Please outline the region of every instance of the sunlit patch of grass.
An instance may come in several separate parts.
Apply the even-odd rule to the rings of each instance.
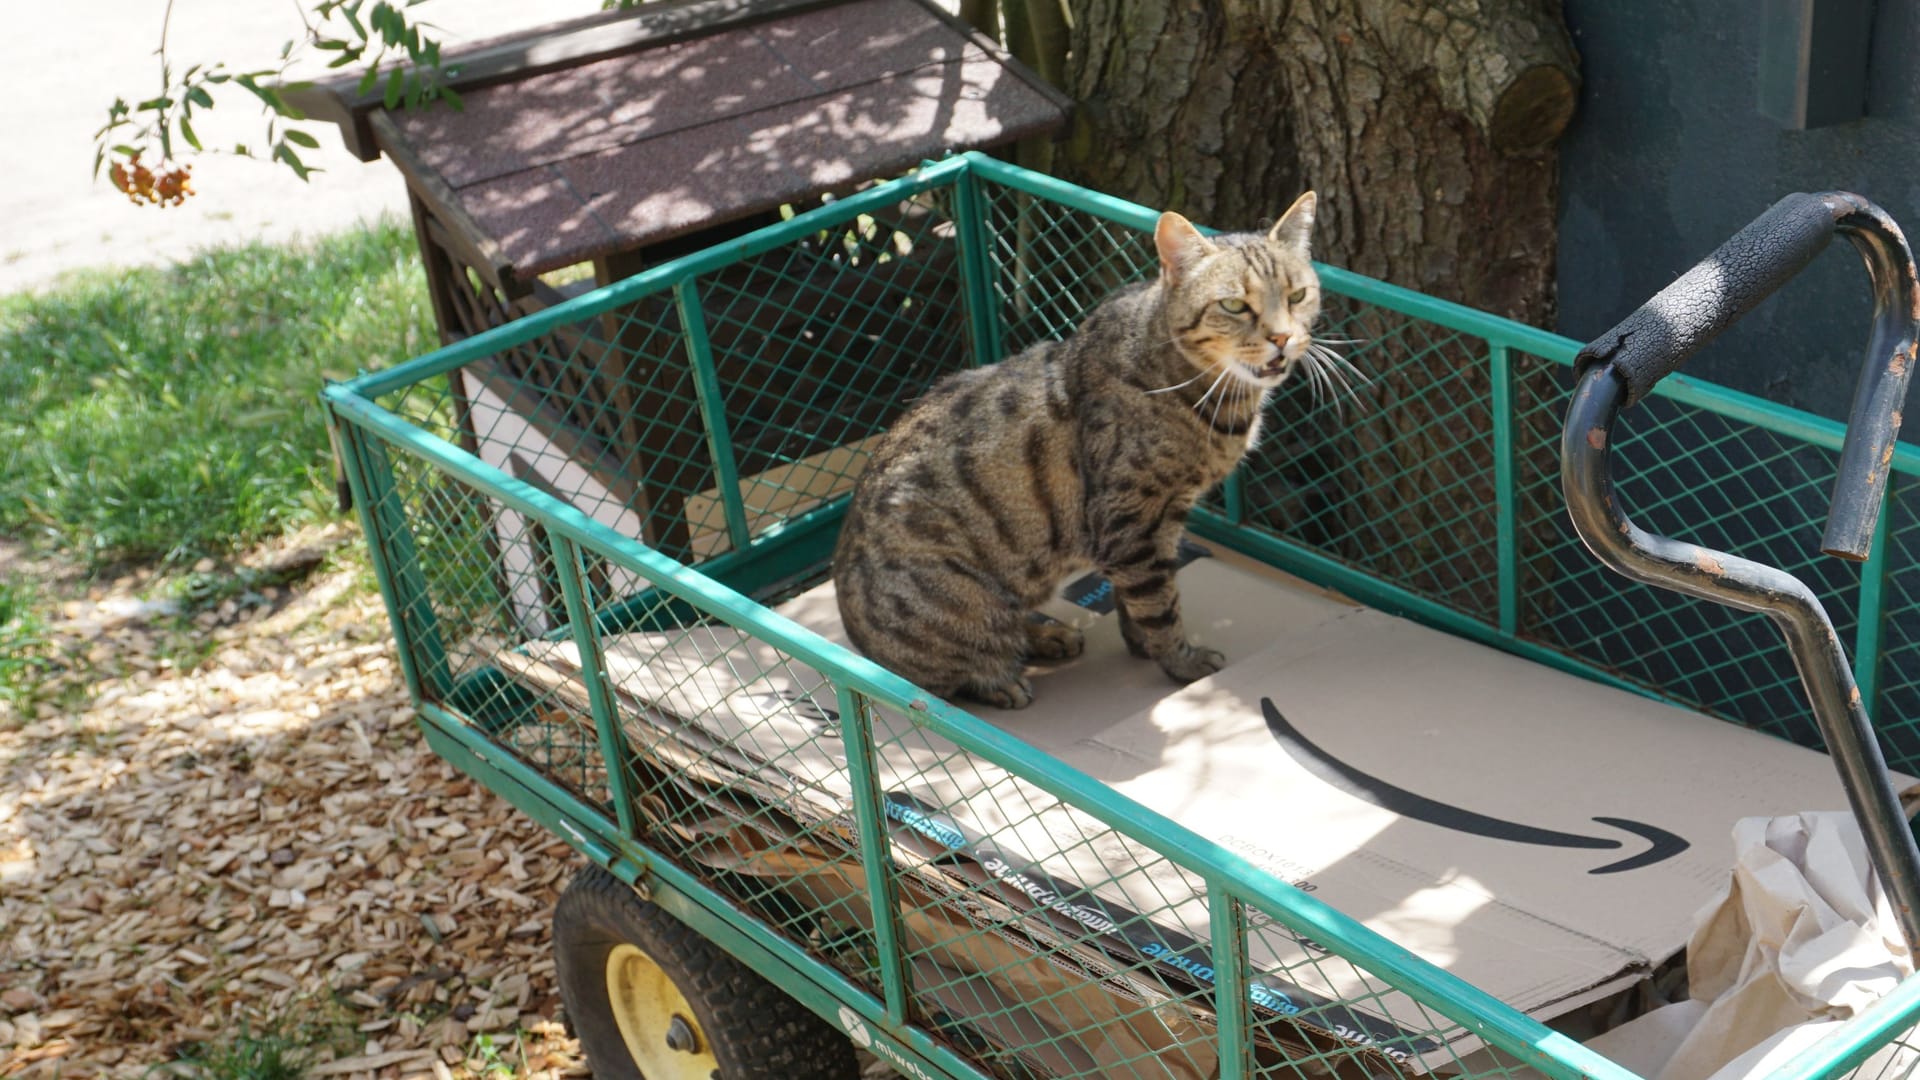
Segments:
[[[41,592],[28,581],[0,577],[0,715],[16,709],[21,716],[29,713],[53,666],[47,628],[41,613]]]
[[[47,293],[0,298],[0,532],[35,538],[97,567],[126,562],[176,563],[229,552],[331,514],[331,453],[316,401],[323,379],[403,360],[430,348],[435,341],[423,276],[409,230],[388,224],[342,234],[299,248],[258,245],[213,252],[172,268],[78,274]]]
[[[527,1060],[525,1047],[518,1031],[499,1038],[485,1032],[475,1036],[467,1061],[471,1074],[483,1080],[509,1080],[526,1072]]]

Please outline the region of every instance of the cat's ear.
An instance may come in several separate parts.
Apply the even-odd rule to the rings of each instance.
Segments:
[[[1300,196],[1273,226],[1268,235],[1270,241],[1283,247],[1297,251],[1303,255],[1309,254],[1311,234],[1314,222],[1317,198],[1314,192],[1308,191]]]
[[[1209,241],[1182,215],[1168,210],[1159,217],[1155,230],[1155,242],[1160,261],[1162,276],[1176,281],[1205,255],[1215,250],[1215,246]]]

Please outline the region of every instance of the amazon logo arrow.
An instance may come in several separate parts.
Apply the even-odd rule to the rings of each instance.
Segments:
[[[1363,800],[1404,817],[1484,837],[1520,843],[1579,849],[1612,850],[1625,847],[1620,839],[1566,833],[1498,819],[1433,800],[1385,782],[1329,755],[1297,730],[1267,697],[1260,700],[1267,727],[1280,746],[1301,766],[1326,783]],[[1590,870],[1589,874],[1609,874],[1641,868],[1679,855],[1690,847],[1689,841],[1658,827],[1623,818],[1595,817],[1594,822],[1631,833],[1649,844],[1645,851]]]

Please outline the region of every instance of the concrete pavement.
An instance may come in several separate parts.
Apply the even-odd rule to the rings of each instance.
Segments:
[[[344,151],[331,125],[305,125],[323,144],[302,159],[325,170],[304,184],[283,166],[226,155],[202,155],[194,164],[195,196],[178,208],[133,207],[105,178],[90,179],[96,131],[115,95],[135,102],[160,87],[156,48],[167,0],[81,0],[52,17],[47,11],[0,38],[0,68],[13,76],[13,88],[0,112],[0,215],[0,294],[43,287],[62,271],[75,268],[152,264],[183,260],[199,248],[258,240],[283,241],[342,229],[386,213],[405,216],[405,187],[389,162],[362,163]],[[237,70],[274,65],[282,43],[303,31],[295,0],[176,0],[168,54],[176,66],[221,59]],[[437,24],[449,45],[598,11],[600,0],[434,0],[411,10],[415,16]],[[246,91],[229,87],[194,128],[207,147],[262,140],[265,116]]]

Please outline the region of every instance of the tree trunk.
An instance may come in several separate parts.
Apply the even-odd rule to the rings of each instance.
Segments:
[[[1066,88],[1079,102],[1072,138],[1054,160],[1057,174],[1225,229],[1264,227],[1306,188],[1320,195],[1314,255],[1329,263],[1537,325],[1550,325],[1554,311],[1556,141],[1570,119],[1578,85],[1577,62],[1556,0],[1071,0],[1073,24]],[[1293,443],[1318,448],[1290,461],[1283,446],[1264,448],[1250,469],[1249,503],[1272,525],[1460,606],[1482,609],[1493,533],[1490,440],[1489,386],[1484,346],[1369,312],[1345,330],[1380,345],[1367,372],[1435,343],[1410,369],[1380,378],[1330,434],[1294,433]],[[1550,440],[1553,417],[1543,410],[1521,427],[1522,441]]]
[[[1577,65],[1555,0],[1075,0],[1068,90],[1081,104],[1061,171],[1079,182],[1228,228],[1267,224],[1308,186],[1322,196],[1315,243],[1317,256],[1350,269],[1537,324],[1551,317],[1556,160],[1551,148],[1572,114]]]

